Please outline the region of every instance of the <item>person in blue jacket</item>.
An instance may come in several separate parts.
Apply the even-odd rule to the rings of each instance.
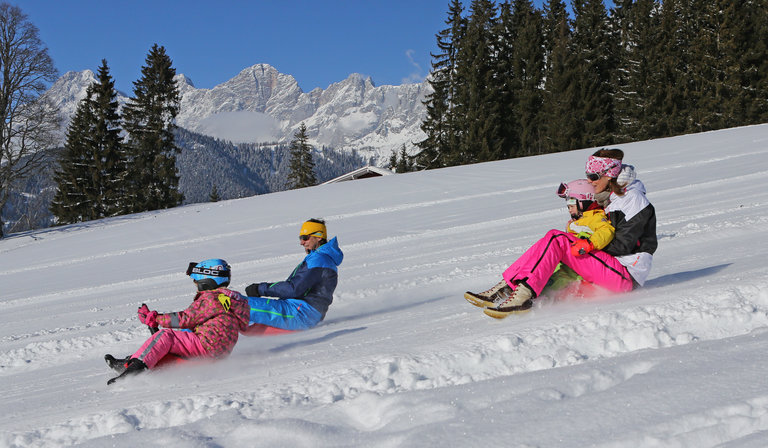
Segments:
[[[307,255],[286,280],[274,283],[264,282],[251,284],[245,290],[250,307],[250,325],[257,327],[272,327],[288,331],[305,330],[314,327],[322,321],[333,300],[333,295],[338,279],[337,269],[343,259],[343,254],[339,247],[336,236],[328,242],[325,221],[318,219],[311,219],[303,223],[300,230],[299,239]]]

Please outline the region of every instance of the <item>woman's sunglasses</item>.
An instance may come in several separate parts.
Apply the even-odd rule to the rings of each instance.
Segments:
[[[604,170],[603,172],[599,173],[584,173],[586,174],[586,178],[590,181],[598,181],[602,176],[605,172]]]

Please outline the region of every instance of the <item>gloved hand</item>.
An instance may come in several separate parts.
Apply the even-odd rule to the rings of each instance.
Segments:
[[[570,250],[572,255],[576,257],[582,256],[594,250],[594,246],[589,239],[581,239],[581,238],[572,242]]]
[[[151,328],[155,328],[158,327],[157,319],[157,315],[158,315],[157,311],[150,311],[146,304],[142,304],[142,305],[138,310],[138,317],[141,323],[145,324]]]
[[[620,187],[625,188],[636,180],[636,173],[633,165],[627,165],[623,164],[620,172],[616,180]]]
[[[260,286],[256,283],[249,285],[245,290],[247,296],[252,297],[259,297],[258,286]]]

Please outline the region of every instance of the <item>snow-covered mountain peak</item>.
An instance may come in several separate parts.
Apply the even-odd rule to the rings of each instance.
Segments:
[[[376,86],[371,78],[356,72],[324,89],[316,88],[309,92],[303,92],[294,77],[280,72],[270,64],[260,63],[246,68],[230,79],[210,89],[197,89],[187,75],[179,74],[175,77],[181,96],[181,105],[176,124],[192,131],[235,142],[289,141],[302,121],[307,125],[310,142],[315,145],[357,150],[381,164],[385,162],[393,150],[423,139],[420,125],[425,113],[422,101],[429,90],[429,83]],[[66,121],[74,114],[78,101],[84,97],[87,86],[95,79],[93,72],[86,70],[80,72],[69,72],[54,83],[48,94],[61,109]],[[118,92],[118,101],[123,105],[127,99],[126,94]]]
[[[195,87],[194,83],[193,82],[190,78],[183,74],[177,74],[174,78],[174,79],[179,87],[184,86]]]
[[[96,81],[95,73],[90,70],[84,70],[82,71],[71,71],[66,73],[57,80],[46,93],[45,96],[53,101],[56,105],[60,107],[63,115],[70,116],[74,113],[78,102],[86,96],[86,91],[89,85]]]

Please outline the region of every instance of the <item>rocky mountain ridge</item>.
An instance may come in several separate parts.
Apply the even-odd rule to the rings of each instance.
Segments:
[[[197,89],[189,77],[179,73],[175,78],[181,94],[180,112],[177,118],[177,125],[193,132],[237,143],[289,142],[302,122],[306,125],[311,144],[320,147],[330,147],[341,151],[354,150],[378,165],[385,165],[393,150],[399,151],[403,144],[409,152],[413,152],[415,143],[425,138],[420,126],[425,116],[424,98],[431,90],[428,83],[375,86],[371,78],[355,74],[324,89],[317,88],[304,93],[293,76],[281,73],[268,64],[257,64],[243,70],[233,78],[210,89]],[[90,69],[79,72],[68,72],[56,81],[46,95],[60,107],[66,123],[73,114],[87,87],[96,78]],[[118,101],[124,105],[129,95],[118,91]]]

